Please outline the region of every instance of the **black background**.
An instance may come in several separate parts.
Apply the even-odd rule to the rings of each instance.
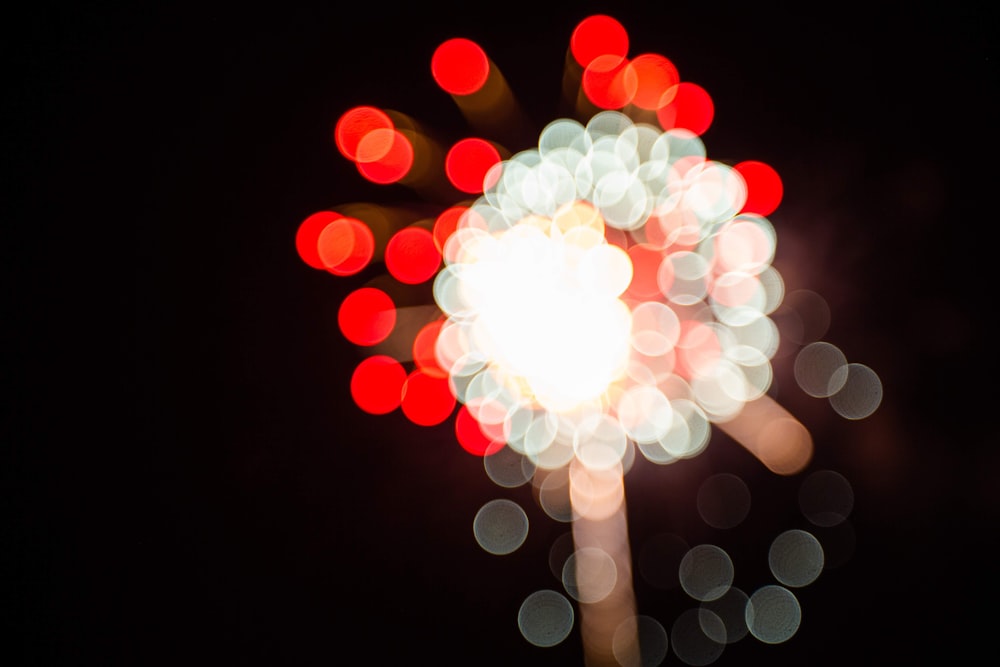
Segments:
[[[569,37],[578,20],[598,11],[617,17],[631,34],[630,53],[661,52],[714,97],[716,118],[704,137],[710,159],[767,161],[783,176],[786,198],[770,218],[779,233],[776,264],[791,289],[814,289],[831,305],[828,340],[881,376],[885,400],[872,418],[852,423],[795,389],[787,355],[774,360],[778,398],[812,430],[818,448],[811,469],[837,469],[854,485],[853,544],[842,563],[799,592],[803,625],[789,642],[773,647],[749,638],[728,647],[717,664],[964,664],[993,637],[999,456],[993,417],[996,375],[988,312],[996,310],[994,255],[996,44],[984,11],[952,2],[943,10],[833,6],[775,10],[687,3],[575,3],[555,11],[540,3],[442,6],[312,3],[154,8],[41,4],[4,19],[4,92],[6,309],[3,501],[10,516],[3,531],[5,648],[16,665],[583,664],[578,628],[556,648],[533,648],[517,632],[516,611],[529,592],[561,586],[548,569],[548,549],[568,527],[546,517],[525,488],[501,490],[456,443],[450,425],[418,428],[397,413],[375,418],[352,406],[347,383],[363,352],[344,341],[335,325],[342,297],[383,271],[377,264],[354,278],[339,278],[307,267],[294,252],[294,232],[305,215],[350,202],[413,202],[420,196],[404,187],[366,183],[332,145],[332,125],[350,106],[370,104],[406,113],[453,141],[472,133],[452,99],[435,87],[428,66],[435,46],[449,37],[466,36],[485,47],[538,131],[563,111],[560,89]],[[718,432],[702,457],[663,468],[639,462],[626,480],[633,554],[657,531],[727,548],[744,592],[768,582],[765,549],[778,530],[808,526],[794,504],[799,478],[776,478]],[[734,531],[713,532],[699,521],[693,502],[698,483],[713,472],[739,473],[754,494],[751,518]],[[470,525],[477,509],[496,496],[518,500],[530,516],[526,545],[510,556],[490,556],[476,545]],[[638,609],[669,626],[692,603],[679,590],[658,591],[636,578]]]

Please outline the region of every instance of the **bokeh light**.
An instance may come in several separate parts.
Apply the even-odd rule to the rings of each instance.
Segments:
[[[799,507],[804,516],[814,525],[824,527],[835,526],[844,522],[850,516],[854,503],[854,493],[850,482],[841,474],[832,470],[816,470],[805,477],[799,489]]]
[[[588,603],[598,602],[609,595],[617,583],[618,573],[613,559],[607,552],[597,547],[584,547],[575,551],[565,562],[562,573],[562,581],[565,589],[569,595],[579,602]],[[585,586],[580,582],[586,582]]]
[[[400,406],[403,384],[406,378],[406,371],[398,361],[386,355],[373,355],[359,363],[352,375],[350,387],[351,395],[358,407],[371,414],[387,414]]]
[[[407,227],[396,232],[388,242],[385,250],[384,259],[387,269],[392,276],[404,284],[419,284],[432,279],[441,265],[441,258],[433,238],[432,233],[420,227]]]
[[[455,143],[448,152],[445,159],[445,168],[448,178],[455,187],[463,192],[475,194],[483,192],[485,188],[491,187],[495,184],[496,174],[490,174],[490,169],[500,161],[499,151],[488,141],[475,137],[463,139]]]
[[[780,585],[765,585],[758,589],[751,595],[746,607],[745,617],[747,626],[751,634],[760,641],[769,644],[778,644],[789,640],[797,631],[800,625],[802,616],[800,603],[792,592]]]
[[[519,629],[526,640],[533,645],[541,647],[550,647],[561,643],[573,629],[575,618],[573,607],[567,598],[558,592],[550,589],[543,589],[533,593],[526,598],[520,607],[517,618]]]
[[[737,476],[730,473],[717,473],[704,480],[698,489],[697,500],[698,512],[706,523],[714,528],[729,529],[738,526],[749,514],[751,503],[751,495],[746,483]]]
[[[443,90],[454,95],[470,95],[482,88],[488,78],[490,69],[489,60],[482,48],[473,41],[463,38],[454,38],[441,43],[434,52],[431,62],[431,71],[434,79]]]
[[[698,667],[712,664],[720,658],[726,646],[725,642],[719,641],[713,638],[724,634],[725,623],[711,611],[703,608],[692,608],[684,611],[675,619],[671,627],[670,642],[674,654],[683,664]],[[703,629],[709,627],[708,633]]]
[[[828,399],[831,406],[839,415],[846,419],[853,420],[863,419],[874,413],[881,403],[883,392],[881,381],[876,372],[868,366],[858,363],[849,363],[846,368],[846,378],[843,386]]]
[[[603,55],[609,55],[623,57],[627,54],[629,46],[629,40],[627,32],[622,24],[617,20],[607,15],[599,14],[586,17],[575,28],[570,37],[570,50],[577,63],[582,67],[587,67],[596,58]]]
[[[357,147],[356,165],[360,174],[376,184],[390,184],[401,180],[408,173],[414,162],[414,149],[410,140],[400,130],[390,129],[374,129],[359,140]]]
[[[656,110],[670,102],[671,98],[665,94],[680,82],[678,70],[674,64],[664,56],[654,53],[644,53],[633,58],[629,64],[636,77],[636,86],[635,93],[631,101],[638,108],[646,110]]]
[[[348,217],[339,217],[325,226],[318,236],[316,243],[318,255],[322,264],[330,273],[340,276],[354,275],[367,267],[373,256],[375,244],[374,236],[370,228],[360,220]]]
[[[375,130],[390,130],[395,128],[394,124],[390,117],[382,110],[372,106],[359,106],[346,111],[337,121],[334,132],[336,146],[342,155],[348,159],[356,162],[359,144],[366,135]]]
[[[733,644],[747,636],[749,630],[746,624],[745,611],[750,597],[738,587],[730,586],[728,590],[721,596],[712,600],[702,602],[699,608],[712,614],[699,614],[702,630],[713,642],[721,644]],[[721,627],[718,622],[721,621]]]
[[[780,176],[774,168],[760,161],[749,160],[738,163],[733,167],[743,178],[747,184],[748,196],[741,212],[759,214],[763,216],[769,215],[777,209],[783,196],[783,186]]]
[[[688,595],[699,601],[708,601],[720,598],[728,591],[733,582],[734,570],[732,560],[724,550],[715,545],[703,544],[694,547],[687,552],[681,561],[679,569],[679,578],[681,586]]]
[[[514,552],[522,545],[527,537],[529,526],[528,517],[519,504],[506,499],[495,499],[482,506],[475,516],[473,528],[476,540],[485,551],[495,555],[506,555]]]
[[[338,311],[338,323],[343,336],[351,342],[363,346],[370,346],[385,340],[395,325],[396,319],[395,305],[390,296],[382,290],[372,287],[363,287],[354,291],[344,299]]]
[[[333,211],[319,211],[306,217],[299,225],[295,237],[295,248],[301,260],[313,268],[325,269],[326,265],[320,255],[319,250],[319,236],[328,225],[344,216]]]
[[[414,423],[423,426],[433,426],[444,422],[453,412],[456,404],[456,400],[450,389],[447,379],[426,373],[420,370],[414,370],[407,377],[402,388],[401,408],[406,417]]]
[[[614,656],[620,665],[634,665],[638,667],[655,667],[661,664],[667,658],[669,645],[668,633],[658,619],[642,614],[625,619],[616,629],[612,646]],[[639,660],[636,661],[633,648],[629,643],[630,636],[638,637]]]
[[[702,135],[708,130],[714,118],[714,103],[706,90],[699,85],[688,81],[681,81],[663,93],[663,98],[666,102],[658,105],[656,111],[657,118],[661,126],[665,129],[686,129],[697,135]]]
[[[771,544],[768,554],[768,561],[771,572],[778,581],[785,586],[798,588],[811,584],[819,577],[824,565],[824,554],[823,549],[817,538],[807,531],[796,529],[790,529],[777,536]]]

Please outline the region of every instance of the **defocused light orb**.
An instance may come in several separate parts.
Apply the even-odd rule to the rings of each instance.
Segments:
[[[575,60],[580,66],[585,68],[597,57],[603,55],[610,55],[623,57],[627,54],[629,46],[629,40],[627,32],[620,22],[610,16],[600,14],[590,16],[584,19],[575,27],[570,39],[570,50]]]
[[[338,322],[340,330],[350,342],[363,346],[374,345],[386,339],[396,323],[396,309],[391,297],[382,290],[372,287],[362,287],[349,294],[343,301],[338,311]]]
[[[557,645],[568,637],[574,625],[575,617],[572,604],[561,593],[548,589],[543,589],[529,595],[523,602],[518,613],[518,626],[524,638],[531,644],[541,647],[549,647]]]
[[[749,597],[745,592],[732,585],[723,596],[714,600],[702,602],[699,608],[711,612],[714,616],[699,616],[699,620],[706,620],[701,625],[703,631],[714,641],[720,643],[732,644],[744,638],[749,632],[746,622],[745,612]],[[722,624],[721,629],[715,619],[721,620]]]
[[[783,197],[783,182],[775,169],[766,163],[751,160],[738,163],[733,167],[746,181],[748,194],[746,202],[742,208],[741,212],[754,213],[766,216],[776,210]]]
[[[634,57],[629,64],[636,76],[636,91],[631,102],[643,110],[656,110],[671,100],[665,98],[664,93],[680,82],[676,66],[668,59],[661,55],[653,53],[646,53]]]
[[[318,253],[326,269],[334,275],[343,276],[354,275],[367,267],[374,254],[375,239],[371,229],[362,221],[348,217],[342,217],[328,224],[319,235],[317,242]]]
[[[505,499],[495,499],[482,506],[474,518],[473,527],[476,540],[485,551],[495,555],[506,555],[514,552],[523,544],[527,537],[529,525],[527,516],[522,508],[515,502]]]
[[[406,377],[406,371],[398,361],[386,355],[377,355],[367,358],[359,363],[352,375],[350,386],[351,395],[360,409],[371,414],[387,414],[399,407],[403,383]]]
[[[732,560],[724,550],[714,545],[702,544],[690,549],[682,559],[679,568],[679,578],[681,586],[688,595],[699,601],[708,601],[722,597],[733,583],[734,571]]]
[[[576,600],[583,603],[595,603],[607,597],[618,583],[619,574],[613,558],[604,550],[596,547],[583,547],[578,549],[567,559],[562,572],[562,582],[567,593]]]
[[[714,103],[705,89],[698,85],[690,82],[680,82],[665,92],[664,97],[668,102],[658,107],[656,111],[657,118],[662,128],[666,130],[675,129],[686,129],[697,135],[701,135],[705,133],[714,119]]]
[[[797,353],[793,368],[795,379],[802,390],[809,395],[815,397],[828,397],[840,391],[847,381],[847,358],[841,350],[828,342],[816,341],[805,346]]]
[[[431,376],[444,378],[448,377],[448,371],[440,366],[436,351],[438,338],[444,323],[444,319],[437,319],[422,326],[414,337],[412,348],[412,357],[416,368]]]
[[[874,413],[881,403],[883,391],[881,380],[875,371],[863,364],[851,363],[846,366],[846,380],[841,388],[835,393],[829,396],[828,400],[835,411],[845,419],[854,420],[864,419]]]
[[[489,60],[482,48],[473,41],[462,38],[453,38],[444,42],[437,47],[431,59],[431,69],[433,78],[442,89],[450,94],[462,96],[473,94],[481,88],[488,79],[490,68]]]
[[[734,528],[742,522],[749,512],[751,501],[750,492],[745,482],[735,475],[728,473],[718,473],[708,478],[700,485],[697,495],[697,507],[700,515],[707,524],[715,528],[724,529]]]
[[[457,412],[455,422],[455,431],[458,442],[463,449],[472,454],[483,457],[500,446],[482,432],[479,424],[470,413],[467,405],[461,405]]]
[[[370,106],[359,106],[351,109],[342,114],[335,126],[334,134],[336,146],[343,156],[353,161],[357,160],[358,145],[365,136],[374,130],[389,130],[394,129],[394,124],[388,115],[380,109]]]
[[[823,549],[816,537],[804,530],[792,529],[779,534],[773,541],[769,549],[768,560],[770,571],[781,584],[791,587],[802,587],[812,583],[819,577],[824,565],[824,554]]]
[[[296,250],[299,256],[307,265],[317,269],[325,269],[326,265],[319,253],[319,236],[329,224],[343,217],[340,213],[332,211],[319,211],[306,217],[299,225],[296,232],[295,243]]]
[[[562,523],[570,523],[574,518],[574,513],[571,504],[568,475],[565,468],[560,467],[552,470],[544,477],[537,491],[539,504],[545,513],[552,519]]]
[[[782,643],[790,639],[797,631],[801,622],[801,608],[795,595],[780,585],[765,585],[752,594],[746,608],[745,617],[750,633],[759,640],[768,644]]]
[[[698,608],[684,610],[675,620],[671,627],[670,644],[674,654],[682,663],[694,667],[703,667],[711,664],[720,658],[724,651],[726,644],[711,638],[724,634],[724,622],[709,610]],[[708,626],[711,630],[706,634],[703,626]]]
[[[628,59],[620,56],[606,54],[595,57],[587,66],[583,74],[583,90],[590,102],[601,109],[620,109],[629,103],[634,97],[638,84],[636,73],[628,67],[629,63]]]
[[[522,486],[530,481],[535,471],[536,467],[529,458],[508,446],[502,446],[493,451],[487,447],[486,454],[483,458],[484,468],[491,481],[504,488],[514,488]]]
[[[358,143],[356,165],[360,174],[376,184],[388,184],[398,182],[408,173],[414,162],[414,149],[409,139],[400,131],[392,129],[376,129],[364,136]]]
[[[494,184],[487,176],[493,166],[500,162],[500,155],[496,148],[488,141],[477,138],[466,138],[455,143],[448,152],[445,158],[445,171],[451,183],[462,192],[474,194],[483,192],[484,188],[489,188]]]
[[[400,230],[392,236],[386,246],[384,259],[389,273],[399,281],[406,284],[418,284],[430,280],[437,272],[441,263],[440,253],[436,247],[432,233],[420,227],[409,227]]]
[[[424,426],[433,426],[441,423],[451,416],[455,406],[456,400],[450,389],[448,380],[419,370],[414,370],[409,375],[404,383],[402,391],[401,407],[404,414],[413,423]]]
[[[441,254],[444,255],[444,248],[449,238],[454,234],[458,227],[461,218],[469,209],[464,206],[453,206],[446,209],[438,215],[433,226],[433,235],[436,246]]]
[[[619,664],[631,667],[656,667],[664,662],[668,654],[668,636],[667,632],[661,623],[653,617],[645,615],[637,615],[624,619],[615,630],[612,640],[612,651]],[[638,638],[638,662],[635,662],[635,648],[631,642],[631,638]]]
[[[830,470],[819,470],[809,474],[802,482],[798,497],[800,509],[805,517],[816,526],[829,527],[837,525],[845,521],[853,510],[854,494],[850,482],[840,473]]]

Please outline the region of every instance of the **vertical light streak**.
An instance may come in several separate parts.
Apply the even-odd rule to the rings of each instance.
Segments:
[[[615,566],[616,574],[613,586],[606,595],[606,582],[592,576],[585,559],[577,559],[576,583],[579,588],[580,628],[587,667],[627,666],[640,664],[638,638],[635,624],[624,624],[636,616],[636,604],[632,580],[632,562],[628,537],[623,474],[620,464],[610,470],[591,470],[575,459],[570,465],[570,497],[574,519],[572,525],[574,549],[597,548],[609,555]]]

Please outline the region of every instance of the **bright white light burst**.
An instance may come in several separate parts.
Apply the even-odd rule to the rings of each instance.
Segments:
[[[497,164],[486,175],[483,193],[465,212],[443,250],[446,266],[434,281],[434,300],[448,317],[436,344],[437,360],[450,374],[454,391],[482,425],[543,468],[564,466],[573,454],[591,466],[605,469],[621,462],[630,438],[652,462],[665,463],[700,452],[707,437],[706,422],[733,419],[745,403],[762,395],[769,387],[777,329],[767,316],[781,303],[783,282],[770,264],[774,251],[774,230],[764,216],[740,212],[746,200],[746,182],[734,168],[706,159],[702,140],[685,129],[661,131],[616,111],[604,111],[584,124],[561,118],[542,131],[538,145]],[[630,253],[626,233],[656,260],[652,263]]]

